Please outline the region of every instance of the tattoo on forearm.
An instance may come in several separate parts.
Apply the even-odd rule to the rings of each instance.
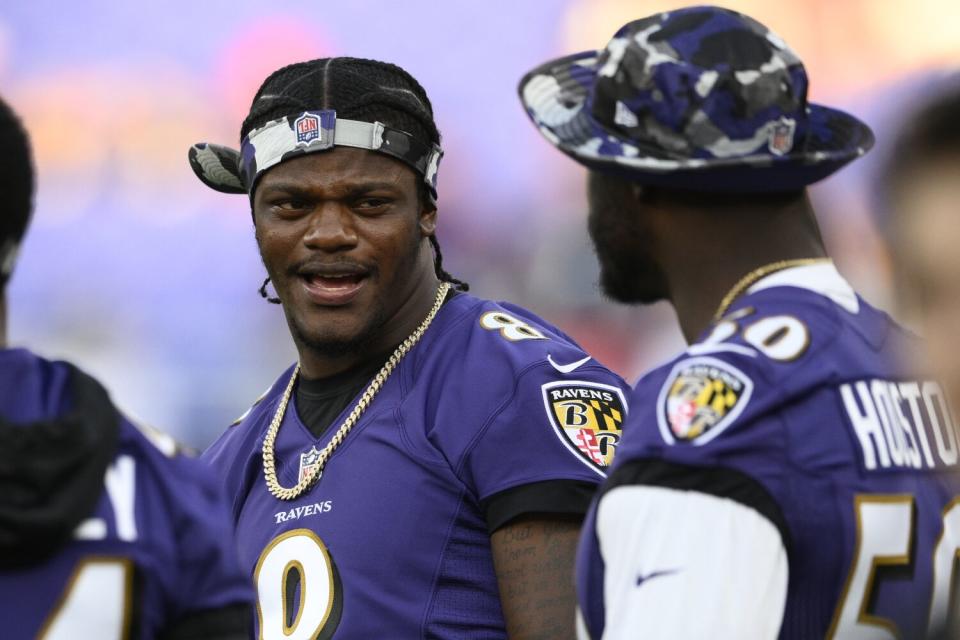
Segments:
[[[528,518],[511,524],[496,532],[492,537],[495,564],[509,637],[514,640],[561,640],[574,637],[574,619],[575,597],[573,582],[574,559],[580,525],[579,521],[535,518]]]

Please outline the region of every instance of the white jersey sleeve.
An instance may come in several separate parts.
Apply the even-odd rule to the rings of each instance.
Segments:
[[[604,493],[597,510],[596,534],[605,569],[604,594],[606,610],[603,640],[711,638],[717,640],[745,640],[777,638],[786,601],[788,574],[787,553],[778,527],[757,511],[737,501],[700,492],[644,485],[622,485]]]

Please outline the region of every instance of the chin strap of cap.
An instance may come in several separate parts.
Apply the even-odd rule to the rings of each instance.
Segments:
[[[334,110],[304,111],[298,115],[279,118],[251,131],[242,141],[240,151],[217,145],[201,143],[195,145],[188,151],[191,167],[200,180],[213,189],[227,193],[252,193],[258,179],[263,172],[280,163],[298,156],[327,150],[337,145],[370,150],[390,156],[408,165],[422,177],[428,188],[432,200],[436,201],[438,165],[444,153],[436,144],[425,144],[407,133],[380,123],[338,119]]]

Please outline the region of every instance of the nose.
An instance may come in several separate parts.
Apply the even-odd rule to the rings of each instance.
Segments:
[[[333,202],[320,205],[311,215],[308,228],[303,238],[304,245],[313,250],[333,253],[348,250],[357,246],[358,236],[352,213],[347,208]]]

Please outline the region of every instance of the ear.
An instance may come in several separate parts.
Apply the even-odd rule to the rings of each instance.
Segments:
[[[435,206],[431,205],[425,205],[421,210],[419,222],[419,226],[422,237],[428,237],[435,234],[437,222],[437,210]]]

